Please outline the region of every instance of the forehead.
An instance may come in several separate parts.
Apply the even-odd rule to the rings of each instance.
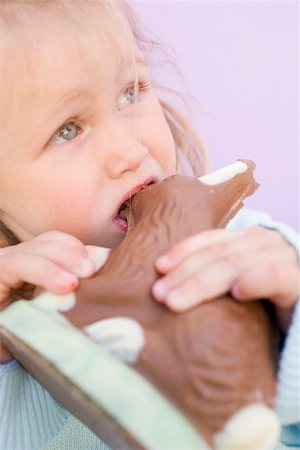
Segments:
[[[39,8],[30,8],[25,11],[20,7],[6,11],[6,16],[0,23],[0,119],[8,109],[12,110],[15,101],[20,112],[20,103],[42,100],[52,91],[56,93],[71,85],[74,79],[75,85],[80,81],[83,85],[99,83],[113,80],[116,75],[116,69],[123,60],[123,66],[134,67],[133,61],[138,53],[134,40],[133,34],[125,15],[118,2],[99,1],[95,0],[91,2],[76,2],[76,9],[73,2],[47,2]],[[12,0],[7,5],[14,5],[16,1]]]
[[[76,2],[76,9],[73,2],[63,2],[51,1],[40,8],[31,8],[24,12],[21,7],[11,11],[11,16],[7,15],[6,25],[0,20],[0,71],[2,86],[6,75],[14,80],[16,71],[24,77],[29,76],[31,80],[47,75],[57,68],[67,70],[70,66],[76,71],[76,66],[95,65],[98,71],[104,68],[106,73],[113,69],[113,62],[119,63],[123,60],[133,63],[137,50],[132,31],[125,15],[118,2],[99,1],[95,0],[91,2]],[[1,5],[0,7],[0,18],[1,20]],[[13,6],[15,1],[11,0]],[[58,8],[59,4],[63,8]]]
[[[54,117],[61,109],[62,99],[72,93],[78,98],[77,92],[86,93],[85,97],[91,101],[96,90],[103,92],[113,87],[114,80],[123,70],[117,70],[121,61],[134,76],[135,72],[134,58],[139,53],[134,41],[133,34],[123,14],[112,6],[115,2],[76,2],[77,4],[90,6],[75,11],[71,8],[63,10],[45,7],[31,11],[6,21],[4,26],[0,19],[0,138],[2,145],[1,157],[5,156],[15,144],[16,139],[26,142],[31,142],[30,130],[42,127],[46,117]],[[63,5],[74,5],[74,2],[67,2]],[[104,9],[104,5],[109,4],[109,9]],[[50,1],[49,5],[56,3]]]

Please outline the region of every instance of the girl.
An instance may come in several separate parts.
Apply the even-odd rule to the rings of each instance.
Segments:
[[[31,298],[35,285],[61,295],[77,288],[79,278],[92,276],[96,269],[91,256],[98,246],[113,248],[122,242],[128,225],[118,215],[119,206],[128,193],[160,180],[178,171],[189,162],[198,175],[205,172],[205,154],[200,140],[182,117],[157,97],[147,69],[145,46],[137,21],[126,3],[117,1],[23,0],[0,0],[0,109],[1,125],[0,176],[0,220],[1,224],[0,275],[0,303],[2,309],[17,298]],[[295,251],[296,238],[291,230],[270,221],[266,215],[247,212],[231,223],[231,230],[215,230],[193,236],[171,249],[157,261],[157,269],[166,275],[152,287],[155,298],[175,311],[182,311],[202,301],[207,301],[229,291],[240,301],[268,298],[276,307],[282,326],[288,333],[279,374],[278,407],[284,425],[300,422],[297,394],[290,395],[297,378],[297,371],[293,363],[299,352],[296,341],[298,280],[299,272],[297,255]],[[0,450],[48,449],[106,449],[105,445],[73,417],[18,365],[2,347],[0,351]]]

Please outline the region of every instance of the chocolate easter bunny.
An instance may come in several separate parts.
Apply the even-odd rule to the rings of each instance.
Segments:
[[[276,352],[276,333],[272,316],[263,301],[241,303],[226,295],[177,315],[152,298],[151,287],[159,276],[154,267],[155,259],[172,245],[193,234],[213,228],[224,228],[240,208],[245,197],[252,194],[258,186],[253,177],[254,164],[249,161],[241,161],[215,173],[198,179],[179,175],[172,176],[161,182],[147,187],[133,197],[127,211],[129,229],[124,240],[118,248],[109,252],[105,263],[93,278],[81,281],[78,289],[59,303],[53,301],[53,296],[44,294],[32,302],[39,307],[49,303],[59,304],[60,314],[64,321],[80,330],[108,352],[121,360],[144,377],[182,413],[211,447],[221,450],[258,450],[269,449],[278,437],[279,427],[274,408],[277,357]],[[155,448],[142,443],[135,435],[137,448]],[[55,396],[55,388],[49,382],[45,385]],[[89,418],[85,423],[97,432]],[[108,436],[108,444],[115,444]],[[40,372],[33,369],[33,374]]]

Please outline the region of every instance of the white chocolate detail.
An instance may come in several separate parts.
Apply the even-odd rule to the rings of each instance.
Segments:
[[[45,291],[33,299],[31,303],[41,309],[49,311],[60,311],[64,312],[72,309],[75,305],[76,301],[75,294],[72,292],[68,294],[62,295],[58,295],[50,293]]]
[[[278,441],[280,436],[280,426],[278,417],[272,409],[261,403],[257,403],[245,407],[232,416],[225,425],[224,428],[215,435],[214,442],[216,450],[272,450]]]
[[[114,317],[112,318],[104,319],[89,325],[84,328],[84,331],[95,341],[110,353],[114,355],[121,360],[128,363],[132,363],[136,362],[145,343],[144,331],[141,325],[134,319],[127,317]]]
[[[89,256],[95,265],[97,271],[104,265],[107,260],[108,257],[110,252],[110,249],[102,247],[93,246],[91,245],[87,245],[86,248],[88,252]]]
[[[248,167],[246,163],[242,161],[238,161],[234,163],[223,168],[205,175],[198,178],[201,182],[207,185],[217,185],[230,180],[234,178],[238,174],[246,172]]]

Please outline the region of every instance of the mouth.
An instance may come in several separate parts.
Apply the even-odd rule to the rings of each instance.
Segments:
[[[128,228],[128,217],[130,213],[130,209],[132,200],[135,195],[146,187],[157,182],[158,180],[152,177],[146,180],[142,183],[136,186],[126,193],[121,200],[119,204],[117,212],[115,216],[114,221],[118,227],[123,231],[127,232]]]
[[[118,214],[117,216],[124,220],[127,220],[128,209],[130,208],[131,204],[131,199],[133,198],[130,198],[124,202],[121,206],[118,212]]]

